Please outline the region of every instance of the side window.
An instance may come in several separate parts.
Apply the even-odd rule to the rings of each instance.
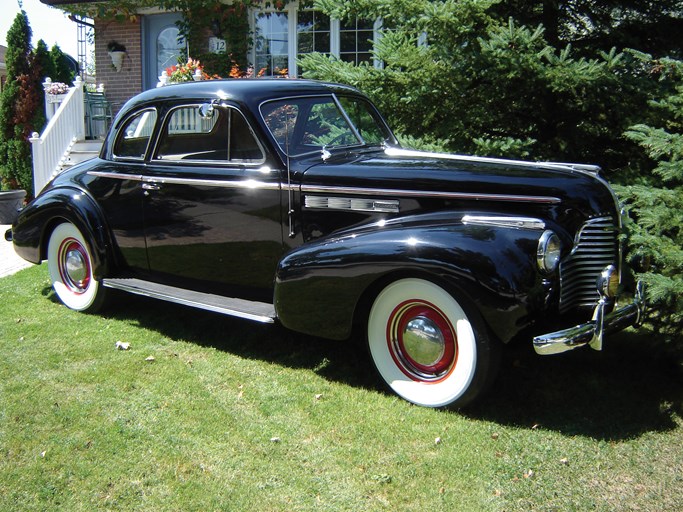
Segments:
[[[312,104],[308,118],[304,127],[303,140],[303,144],[312,144],[320,146],[331,145],[338,145],[357,144],[358,140],[334,103],[330,102]]]
[[[266,124],[279,145],[284,151],[288,144],[288,136],[290,139],[295,126],[296,126],[299,113],[299,106],[296,104],[290,104],[279,102],[266,103],[262,108],[262,114]]]
[[[265,160],[263,152],[248,124],[240,112],[232,108],[213,107],[194,105],[175,108],[169,115],[161,136],[155,159],[166,161],[181,161],[185,163],[197,162],[246,163],[261,163]]]
[[[141,112],[128,119],[119,131],[119,134],[113,149],[114,157],[121,158],[130,158],[143,160],[157,119],[157,114],[155,110],[151,109]]]
[[[366,144],[375,144],[382,143],[387,137],[380,128],[382,125],[381,120],[376,118],[376,114],[366,102],[353,98],[341,96],[338,98],[343,108],[363,139]]]

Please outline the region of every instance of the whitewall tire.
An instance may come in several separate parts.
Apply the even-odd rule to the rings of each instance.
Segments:
[[[93,262],[92,253],[88,242],[79,230],[72,224],[67,222],[58,225],[51,234],[48,245],[48,269],[53,288],[61,301],[68,307],[74,310],[88,312],[96,311],[102,306],[106,291],[100,283],[93,277]]]
[[[487,387],[495,373],[497,360],[494,356],[494,347],[485,335],[479,321],[473,325],[473,314],[468,314],[454,297],[441,287],[427,280],[411,278],[395,281],[384,288],[375,299],[369,315],[367,336],[370,354],[379,373],[386,383],[396,394],[415,404],[428,407],[463,406],[470,402]]]

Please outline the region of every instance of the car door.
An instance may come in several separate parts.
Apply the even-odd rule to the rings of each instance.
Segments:
[[[281,222],[281,188],[279,171],[266,167],[265,152],[243,114],[232,105],[183,104],[170,109],[165,118],[158,141],[142,182],[147,253],[150,271],[154,280],[179,287],[231,296],[271,300],[275,269],[283,250]]]
[[[92,180],[88,187],[102,209],[115,242],[115,253],[122,267],[135,273],[144,273],[148,271],[148,265],[145,242],[143,216],[143,192],[141,186],[144,174],[147,168],[145,157],[152,139],[158,115],[156,108],[144,108],[133,113],[119,123],[112,148],[111,155],[99,165],[88,172]]]

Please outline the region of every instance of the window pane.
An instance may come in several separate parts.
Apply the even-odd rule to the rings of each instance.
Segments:
[[[288,17],[287,13],[279,12],[268,12],[270,13],[257,12],[255,15],[255,30],[254,35],[255,59],[256,71],[266,75],[274,75],[278,71],[282,71],[288,69]]]
[[[270,131],[280,147],[285,151],[289,143],[289,139],[297,122],[299,111],[298,105],[279,102],[272,102],[264,105],[261,109],[264,120]]]
[[[198,105],[191,105],[175,109],[171,114],[162,135],[156,157],[157,160],[190,162],[197,161],[254,163],[263,162],[263,154],[243,115],[234,109],[214,108],[209,117],[200,115]]]
[[[314,52],[329,54],[330,50],[330,18],[322,12],[309,10],[297,12],[297,36],[298,42],[297,46],[299,55]]]
[[[134,116],[126,122],[122,129],[119,131],[119,135],[113,151],[115,157],[121,157],[143,159],[145,155],[149,141],[155,125],[157,115],[155,110],[146,110]]]
[[[340,49],[341,53],[355,53],[356,49],[356,36],[355,32],[349,31],[345,31],[340,33]]]
[[[169,67],[178,64],[178,60],[185,48],[185,43],[181,36],[178,28],[174,26],[163,29],[159,34],[157,38],[157,75],[161,75],[161,73]]]
[[[316,98],[300,98],[275,101],[264,104],[261,109],[264,120],[282,150],[291,155],[297,155],[319,151],[324,147],[329,149],[346,146],[357,146],[364,143],[377,144],[386,140],[393,141],[392,137],[368,102],[358,98],[350,97],[344,100],[343,104],[349,118],[341,111],[334,98],[325,96]],[[354,123],[359,123],[356,127],[349,125],[348,118]],[[359,139],[356,133],[360,133],[363,140]]]
[[[231,162],[254,163],[259,163],[264,161],[264,155],[257,141],[246,120],[241,113],[236,110],[230,109],[231,114],[229,152],[228,158]]]
[[[386,129],[384,124],[369,103],[363,100],[353,97],[340,96],[338,99],[343,108],[366,144],[379,144],[392,139],[391,135]]]
[[[340,23],[340,59],[346,62],[350,62],[357,63],[365,61],[372,62],[372,57],[370,53],[373,47],[374,30],[373,32],[374,21],[357,18],[353,20],[345,20]]]

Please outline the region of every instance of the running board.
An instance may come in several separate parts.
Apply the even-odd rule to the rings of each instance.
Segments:
[[[148,297],[193,307],[214,312],[264,323],[274,323],[276,316],[273,304],[252,301],[193,291],[134,278],[111,278],[102,280],[102,286]]]

